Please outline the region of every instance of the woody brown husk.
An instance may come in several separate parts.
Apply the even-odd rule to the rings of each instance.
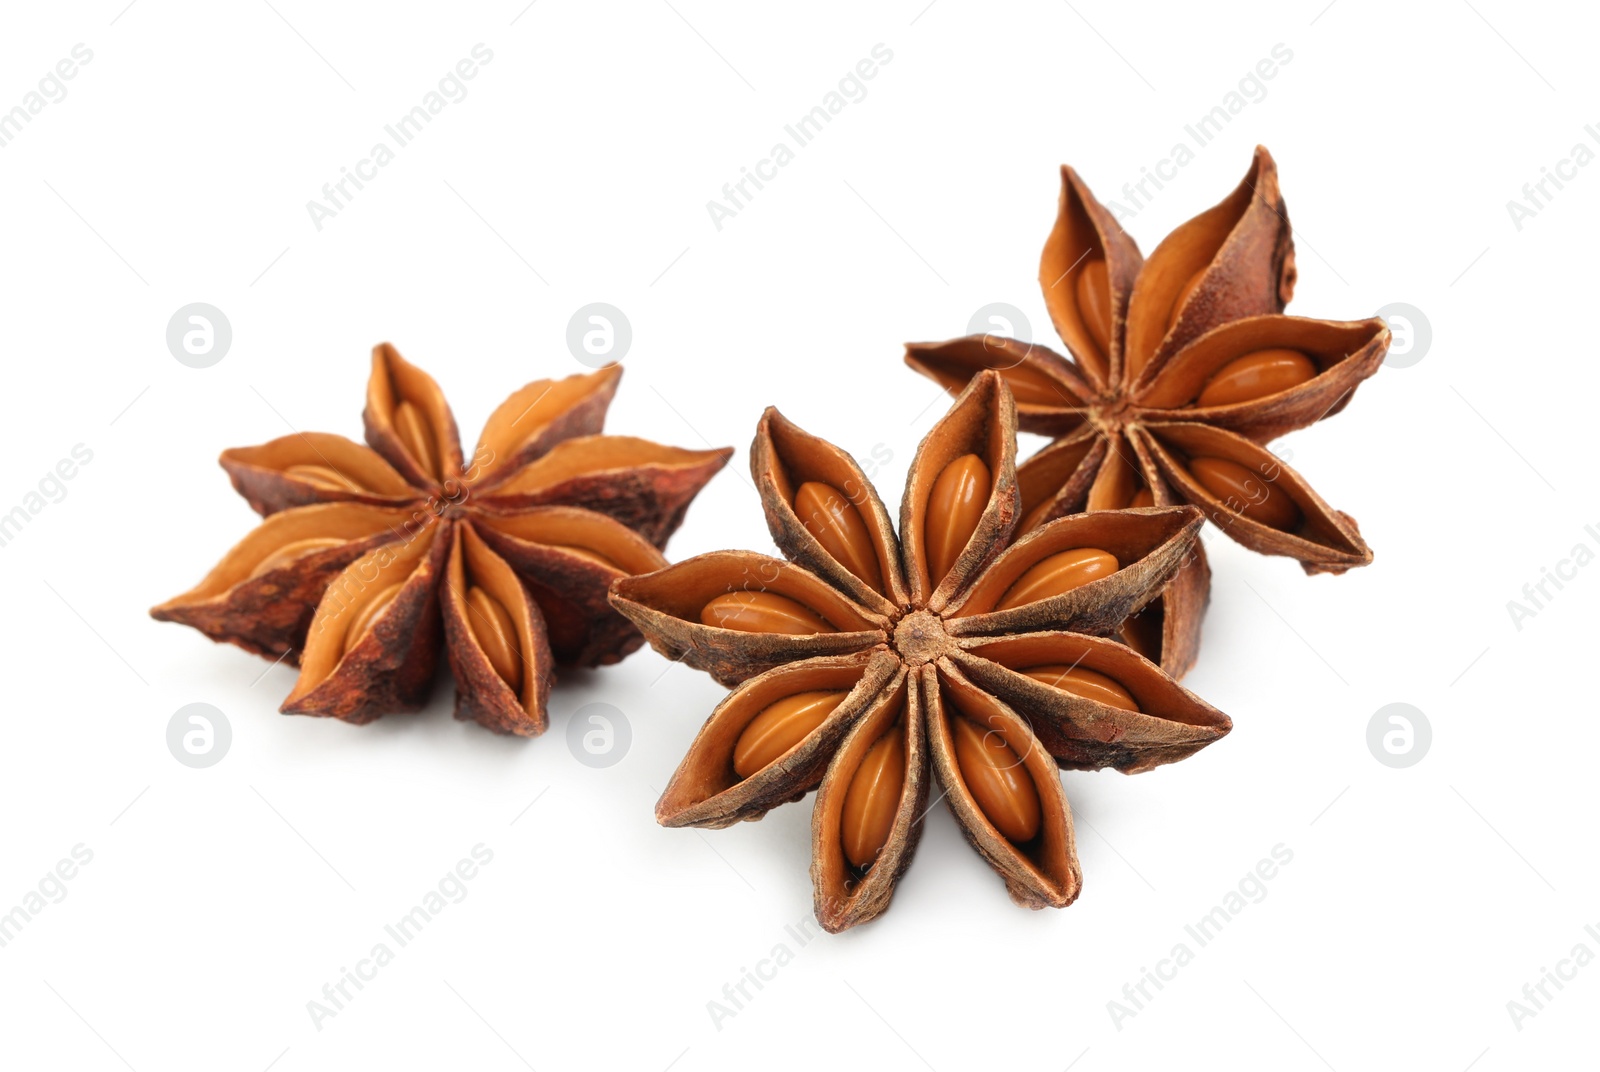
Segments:
[[[811,868],[817,917],[828,930],[840,931],[881,914],[915,851],[929,801],[945,800],[968,842],[1000,876],[1013,899],[1027,907],[1063,907],[1075,900],[1082,882],[1059,769],[1141,771],[1186,757],[1229,732],[1229,719],[1181,687],[1161,668],[1108,636],[1154,597],[1184,564],[1204,516],[1194,507],[1155,507],[1059,518],[1015,540],[1021,502],[1015,472],[1016,406],[1001,377],[985,371],[974,378],[921,445],[912,464],[897,527],[854,459],[769,409],[759,424],[750,464],[771,531],[786,559],[742,551],[717,552],[614,583],[612,601],[662,654],[708,672],[733,690],[709,717],[656,806],[664,826],[723,827],[815,792]]]
[[[1272,156],[1259,147],[1247,176],[1227,199],[1172,231],[1146,261],[1131,238],[1072,168],[1063,167],[1059,213],[1041,256],[1039,278],[1051,318],[1071,357],[1039,345],[993,336],[973,336],[935,344],[908,344],[907,363],[957,394],[982,370],[997,369],[1017,395],[1020,429],[1053,437],[1052,442],[1018,467],[1023,532],[1069,513],[1142,505],[1194,505],[1235,541],[1262,553],[1296,558],[1308,573],[1340,573],[1373,559],[1352,517],[1329,506],[1301,475],[1266,449],[1269,441],[1340,412],[1360,383],[1379,369],[1391,338],[1383,320],[1329,321],[1281,315],[1297,280],[1291,230]],[[1210,572],[1198,553],[1123,638],[1180,677],[1195,661]]]
[[[621,368],[524,385],[494,411],[470,460],[463,455],[454,415],[433,379],[385,343],[374,350],[364,421],[368,446],[323,433],[296,433],[256,447],[227,450],[220,459],[238,491],[265,519],[193,589],[152,609],[153,618],[192,625],[212,638],[300,667],[282,711],[363,723],[425,703],[442,646],[457,681],[456,715],[501,733],[535,736],[548,726],[546,703],[557,666],[588,667],[616,662],[643,643],[641,636],[607,602],[608,587],[618,577],[657,570],[667,563],[660,550],[700,488],[724,465],[732,450],[691,451],[600,432]]]

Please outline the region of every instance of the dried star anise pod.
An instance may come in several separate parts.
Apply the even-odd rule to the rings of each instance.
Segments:
[[[1235,541],[1262,553],[1295,557],[1308,573],[1346,571],[1373,558],[1353,519],[1329,506],[1299,474],[1266,449],[1265,443],[1340,411],[1361,381],[1378,371],[1391,338],[1383,319],[1338,322],[1281,315],[1296,280],[1291,232],[1271,155],[1258,146],[1249,174],[1227,199],[1175,229],[1145,261],[1131,238],[1070,167],[1063,167],[1059,215],[1041,256],[1040,280],[1051,319],[1072,356],[998,336],[972,336],[936,344],[909,344],[909,365],[958,394],[979,370],[998,369],[1017,397],[1020,429],[1053,437],[1053,441],[1018,468],[1024,532],[1063,514],[1143,505],[1194,504]],[[1128,624],[1123,638],[1179,677],[1193,664],[1209,586],[1209,569],[1197,547],[1196,556],[1148,611]]]
[[[453,413],[434,380],[384,343],[375,348],[364,418],[368,448],[338,435],[303,433],[224,452],[220,460],[238,490],[266,519],[228,553],[196,588],[152,609],[153,618],[189,624],[214,639],[298,664],[301,672],[281,711],[367,723],[389,712],[418,709],[430,691],[442,638],[458,687],[455,714],[499,732],[532,736],[547,728],[546,702],[555,665],[585,667],[616,662],[642,644],[642,636],[606,602],[609,585],[620,576],[657,570],[667,563],[660,550],[699,490],[727,461],[732,449],[692,451],[599,432],[621,375],[620,367],[525,385],[494,410],[470,461],[463,454]]]
[[[865,474],[848,454],[768,410],[759,424],[750,462],[772,535],[788,561],[741,550],[712,553],[613,584],[612,600],[662,654],[706,671],[733,690],[709,717],[658,803],[657,820],[667,826],[726,827],[818,790],[813,812],[811,869],[817,918],[831,932],[845,929],[881,914],[911,860],[935,782],[967,840],[1001,876],[1014,901],[1029,907],[1066,906],[1081,887],[1071,816],[1057,768],[1140,771],[1183,758],[1228,732],[1231,722],[1128,647],[1104,636],[1156,594],[1183,561],[1204,518],[1194,507],[1151,508],[1064,516],[1012,543],[1019,505],[1015,469],[1015,407],[1010,392],[995,373],[979,374],[924,440],[911,464],[897,530]]]

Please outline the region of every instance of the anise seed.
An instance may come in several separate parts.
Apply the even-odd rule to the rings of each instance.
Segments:
[[[704,625],[747,632],[803,635],[836,632],[835,628],[819,615],[797,601],[775,593],[763,591],[739,591],[721,595],[711,600],[701,610],[701,620]]]
[[[1022,760],[1000,731],[983,727],[967,718],[957,715],[950,719],[956,762],[962,778],[979,809],[1001,834],[1014,844],[1026,844],[1037,835],[1041,821],[1041,809],[1037,789]]]
[[[561,544],[550,544],[550,546],[570,554],[583,558],[610,569],[625,572],[616,562],[602,554],[590,548],[573,545]]]
[[[1306,383],[1317,375],[1317,366],[1308,356],[1297,350],[1282,348],[1270,348],[1247,353],[1228,362],[1209,378],[1196,401],[1196,405],[1202,407],[1230,405],[1267,397]]]
[[[1077,696],[1129,711],[1137,712],[1142,710],[1130,692],[1114,679],[1092,670],[1063,664],[1034,666],[1018,672],[1037,681]]]
[[[329,466],[307,463],[287,466],[283,471],[287,475],[292,475],[307,483],[327,490],[361,492],[361,486]]]
[[[843,805],[841,817],[841,838],[845,855],[854,866],[864,870],[872,865],[888,840],[904,786],[906,757],[904,728],[897,724],[872,745],[853,774]]]
[[[471,632],[496,672],[514,692],[519,691],[522,681],[522,662],[518,637],[511,616],[505,607],[482,587],[473,585],[468,590],[466,597],[466,616]]]
[[[283,567],[295,560],[312,553],[342,544],[345,540],[338,537],[310,537],[286,543],[265,557],[251,570],[249,577],[254,578]]]
[[[431,479],[439,479],[440,473],[438,454],[431,429],[419,408],[409,401],[401,401],[394,408],[392,419],[394,430],[411,456]]]
[[[1212,495],[1230,509],[1250,519],[1279,530],[1288,531],[1298,524],[1302,515],[1294,501],[1280,489],[1274,489],[1269,481],[1251,469],[1229,459],[1202,456],[1190,458],[1188,468],[1198,482]]]
[[[1085,328],[1102,354],[1109,354],[1112,314],[1107,265],[1103,257],[1096,257],[1087,261],[1079,272],[1075,286],[1078,312]]]
[[[1068,406],[1077,404],[1071,395],[1051,377],[1029,365],[1020,363],[998,370],[1012,391],[1014,399],[1018,404],[1026,404],[1056,406]]]
[[[825,483],[811,481],[802,484],[795,495],[793,509],[805,527],[832,556],[858,578],[879,592],[883,589],[877,556],[871,536],[857,509],[840,491]]]
[[[357,611],[348,624],[344,639],[343,652],[347,652],[356,646],[393,602],[404,585],[405,581],[399,581],[383,589],[370,599]]]
[[[946,465],[934,482],[928,503],[924,524],[930,585],[937,586],[958,559],[977,527],[990,494],[991,474],[989,468],[977,454],[966,454]]]
[[[766,707],[744,728],[735,745],[733,756],[734,769],[741,778],[748,778],[785,754],[825,721],[849,693],[846,691],[808,691],[784,698]]]
[[[1009,587],[994,609],[1007,610],[1065,593],[1090,582],[1109,576],[1121,568],[1118,560],[1108,552],[1094,548],[1079,548],[1054,553],[1028,569]]]

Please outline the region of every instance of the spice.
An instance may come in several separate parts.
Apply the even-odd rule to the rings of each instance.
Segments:
[[[1378,370],[1390,341],[1382,319],[1337,322],[1280,315],[1297,281],[1291,232],[1271,155],[1259,147],[1246,178],[1227,199],[1172,231],[1147,259],[1074,171],[1065,166],[1058,218],[1041,256],[1040,279],[1051,318],[1071,358],[1037,345],[988,335],[906,347],[908,364],[958,394],[981,370],[997,369],[1016,393],[1020,429],[1053,437],[1052,442],[1018,468],[1024,532],[1072,512],[1189,503],[1203,510],[1228,536],[1259,552],[1296,557],[1308,572],[1338,572],[1370,562],[1372,554],[1351,518],[1327,505],[1301,476],[1266,449],[1266,442],[1340,411],[1358,384]],[[1198,550],[1140,622],[1128,622],[1123,638],[1179,676],[1195,660],[1210,571]]]
[[[850,456],[769,409],[759,424],[750,464],[771,531],[786,560],[740,550],[716,552],[613,584],[612,601],[662,654],[708,672],[733,690],[708,718],[657,805],[657,820],[668,826],[724,827],[816,791],[811,868],[817,917],[830,932],[846,929],[881,914],[913,854],[934,785],[966,837],[1023,906],[1067,906],[1081,883],[1070,813],[1057,768],[1139,771],[1186,757],[1229,732],[1230,721],[1124,645],[1104,636],[1152,599],[1185,560],[1204,517],[1187,506],[1064,516],[1013,542],[1020,509],[1015,467],[1016,412],[1011,393],[997,373],[981,372],[923,441],[909,472],[898,530],[863,472]],[[752,609],[746,618],[726,611],[735,603]]]
[[[391,712],[417,709],[428,695],[442,642],[457,681],[456,715],[500,732],[535,736],[548,726],[545,705],[556,665],[589,667],[618,661],[643,641],[605,599],[613,579],[665,566],[660,549],[701,487],[724,465],[732,450],[690,451],[600,432],[621,368],[527,384],[494,411],[470,460],[463,456],[452,411],[432,378],[384,344],[375,348],[364,417],[369,448],[334,434],[305,433],[223,453],[221,461],[239,492],[266,518],[192,590],[152,609],[153,618],[192,625],[212,638],[300,666],[299,677],[281,710],[365,723]]]

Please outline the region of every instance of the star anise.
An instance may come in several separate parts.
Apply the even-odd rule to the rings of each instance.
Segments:
[[[228,553],[196,588],[152,609],[153,618],[189,624],[214,639],[299,664],[301,674],[281,710],[366,723],[390,712],[417,709],[428,698],[442,637],[457,684],[456,715],[500,732],[529,736],[544,732],[554,665],[586,667],[615,662],[643,644],[640,635],[606,603],[613,579],[665,566],[660,550],[701,487],[726,463],[732,449],[691,451],[599,432],[621,375],[620,367],[525,385],[495,409],[470,460],[463,456],[454,415],[434,380],[384,343],[375,348],[364,417],[368,448],[338,435],[303,433],[224,452],[220,460],[238,490],[266,519]]]
[[[1271,155],[1259,147],[1244,181],[1227,199],[1175,229],[1145,261],[1133,240],[1070,167],[1063,167],[1059,215],[1042,253],[1039,276],[1050,317],[1072,356],[992,334],[907,347],[907,363],[957,394],[980,369],[999,369],[1016,395],[1021,430],[1052,436],[1054,440],[1018,468],[1024,532],[1064,513],[1143,505],[1193,503],[1234,540],[1258,552],[1297,558],[1307,572],[1342,572],[1373,557],[1352,518],[1330,507],[1299,474],[1266,449],[1265,443],[1338,412],[1381,363],[1391,338],[1383,319],[1337,322],[1280,315],[1296,283],[1291,232]],[[1208,569],[1197,547],[1196,556],[1145,615],[1129,624],[1124,638],[1180,677],[1193,662],[1208,589]]]
[[[811,869],[817,918],[831,932],[862,923],[884,911],[915,850],[934,782],[968,841],[1001,876],[1014,900],[1028,907],[1066,906],[1081,887],[1071,816],[1057,768],[1140,771],[1183,758],[1228,732],[1231,721],[1108,633],[1157,593],[1183,561],[1204,518],[1195,507],[1152,508],[1063,516],[1012,544],[1019,506],[1015,466],[1015,405],[999,375],[978,374],[921,444],[910,468],[897,531],[865,474],[848,454],[768,409],[759,424],[750,462],[773,538],[789,560],[736,550],[708,554],[614,584],[612,600],[662,654],[707,671],[734,690],[711,714],[656,806],[659,823],[722,828],[818,790],[813,812]]]

